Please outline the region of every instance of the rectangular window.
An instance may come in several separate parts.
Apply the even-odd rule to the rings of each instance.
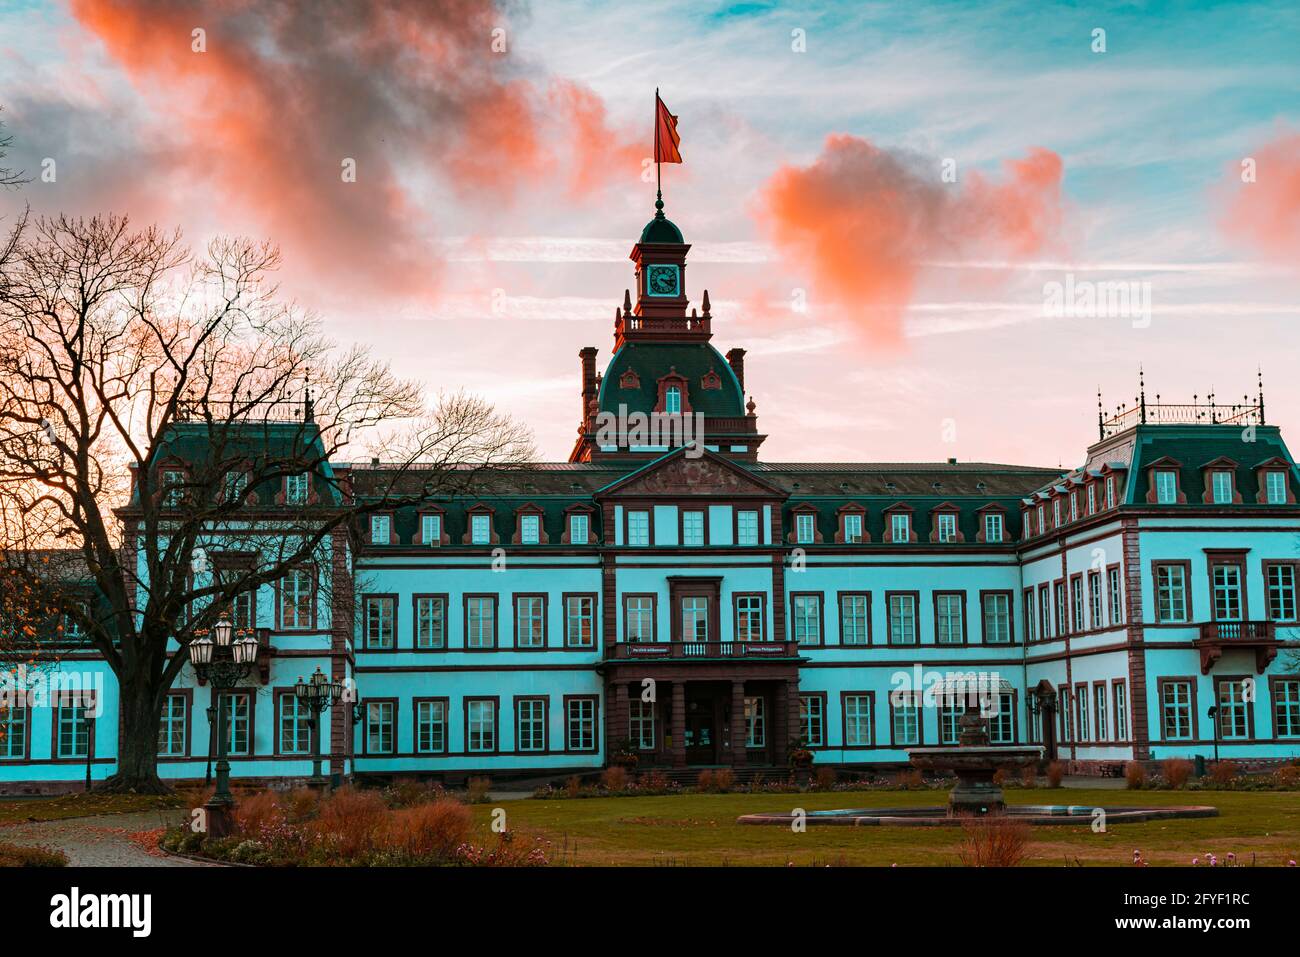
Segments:
[[[869,645],[869,595],[860,594],[844,594],[840,596],[840,640],[842,645]]]
[[[1280,738],[1300,738],[1300,679],[1276,679],[1273,688],[1274,735]]]
[[[395,744],[395,703],[390,701],[367,702],[365,732],[366,754],[389,754],[393,752]]]
[[[1114,477],[1108,477],[1106,481],[1106,508],[1112,508],[1116,503],[1116,483]]]
[[[222,501],[228,504],[238,502],[242,496],[248,484],[248,477],[245,472],[237,470],[231,470],[223,473],[222,484]]]
[[[60,700],[57,709],[57,737],[56,754],[58,758],[83,758],[88,755],[90,729],[86,719],[88,714],[93,713],[94,706],[75,693],[71,693],[67,701]]]
[[[491,544],[491,515],[484,513],[476,513],[471,515],[470,521],[471,531],[471,544],[478,545]]]
[[[654,627],[654,598],[649,596],[625,597],[625,642],[651,642],[655,640]]]
[[[1110,623],[1112,627],[1122,624],[1124,620],[1120,574],[1120,570],[1117,566],[1108,570],[1109,588],[1109,603]]]
[[[426,514],[421,517],[421,543],[429,547],[439,547],[442,542],[442,516],[435,514]]]
[[[572,698],[566,702],[567,716],[567,751],[593,751],[597,750],[596,729],[596,700],[592,698]]]
[[[1214,620],[1219,621],[1241,621],[1242,614],[1241,565],[1228,563],[1211,565],[1214,611]]]
[[[988,725],[989,739],[991,744],[998,745],[1014,744],[1015,740],[1015,696],[1011,693],[999,693],[997,712],[989,716]]]
[[[535,545],[540,543],[541,518],[538,514],[525,514],[520,517],[520,543],[526,545]]]
[[[186,477],[184,471],[174,470],[164,470],[162,476],[163,503],[169,507],[177,507],[184,502]]]
[[[1088,573],[1088,592],[1091,628],[1096,629],[1104,627],[1103,614],[1103,606],[1101,580],[1101,573],[1097,570],[1093,570]]]
[[[1058,689],[1058,704],[1060,719],[1060,738],[1062,743],[1070,741],[1072,721],[1071,710],[1071,695],[1068,687],[1063,686]]]
[[[1012,635],[1011,609],[1010,611],[1011,593],[991,593],[983,595],[983,641],[987,644],[1001,644],[1010,643]]]
[[[871,695],[855,695],[844,696],[844,743],[846,747],[869,747],[872,743],[872,722]]]
[[[959,721],[965,710],[965,700],[950,700],[947,695],[940,701],[939,714],[939,736],[941,744],[957,744],[959,736]]]
[[[917,640],[916,597],[910,594],[893,594],[887,598],[888,614],[889,645],[915,645]]]
[[[1228,471],[1215,471],[1211,473],[1212,479],[1212,499],[1214,504],[1231,504],[1234,498],[1233,487],[1233,474]]]
[[[595,601],[594,596],[565,596],[565,643],[568,648],[593,648],[594,643]]]
[[[544,698],[524,698],[516,701],[517,735],[516,746],[520,752],[541,752],[546,750],[546,702]]]
[[[1155,474],[1157,499],[1157,504],[1176,504],[1178,499],[1177,480],[1177,473],[1172,470],[1157,470]]]
[[[1046,530],[1045,506],[1039,505],[1036,510],[1037,514],[1037,528],[1039,534],[1043,534]]]
[[[254,595],[252,591],[245,591],[236,595],[231,602],[231,617],[233,626],[237,629],[253,629],[255,625],[255,610]]]
[[[810,544],[814,542],[815,538],[815,516],[810,513],[800,513],[795,516],[796,520],[796,541],[800,544]]]
[[[744,701],[746,730],[746,748],[762,748],[766,746],[765,725],[765,712],[764,697],[746,697]]]
[[[1090,703],[1087,685],[1081,685],[1076,688],[1075,701],[1077,712],[1077,725],[1078,741],[1082,742],[1090,740],[1089,729],[1089,713]]]
[[[283,754],[308,754],[311,750],[311,730],[309,725],[310,713],[306,703],[292,694],[282,694],[277,697],[280,706],[279,723],[279,751]]]
[[[447,700],[417,700],[415,704],[416,718],[416,749],[418,753],[444,753],[447,748]]]
[[[705,642],[709,640],[710,601],[707,597],[699,596],[684,596],[681,600],[681,640]]]
[[[634,547],[644,547],[650,545],[650,512],[643,511],[629,511],[627,518],[628,539],[627,544]]]
[[[844,542],[852,544],[863,542],[863,516],[859,513],[846,513],[843,518],[844,524]]]
[[[1070,519],[1071,522],[1076,521],[1078,517],[1078,496],[1077,492],[1072,492],[1069,499]]]
[[[900,693],[891,693],[892,727],[892,744],[896,747],[916,746],[920,744],[920,717],[919,706],[915,693]]]
[[[365,601],[364,647],[368,650],[386,650],[394,648],[395,632],[395,607],[396,599],[392,596],[366,596]]]
[[[685,510],[682,514],[682,545],[689,547],[698,547],[705,545],[705,512],[698,510]]]
[[[1095,484],[1090,483],[1087,487],[1087,512],[1090,516],[1096,512],[1096,489]]]
[[[1065,584],[1061,582],[1056,582],[1053,587],[1055,602],[1055,635],[1062,636],[1068,633],[1068,625]]]
[[[754,546],[759,543],[758,528],[758,511],[742,510],[737,512],[737,544],[743,546]]]
[[[280,602],[281,628],[285,630],[310,629],[313,623],[314,583],[312,570],[305,568],[291,569],[281,581]]]
[[[1075,576],[1070,582],[1072,625],[1072,632],[1076,633],[1085,630],[1084,613],[1083,583],[1082,578]]]
[[[890,516],[891,538],[891,542],[910,542],[910,516],[902,513],[895,513]]]
[[[1288,564],[1266,565],[1267,601],[1269,619],[1275,621],[1296,621],[1296,593],[1295,566]]]
[[[1044,584],[1039,587],[1039,609],[1040,631],[1041,639],[1046,640],[1053,637],[1048,585]]]
[[[26,757],[29,737],[29,708],[19,700],[11,700],[8,705],[0,710],[0,759],[21,759]]]
[[[1026,642],[1036,642],[1036,616],[1033,589],[1025,589],[1023,594],[1024,604],[1024,618],[1025,638]]]
[[[161,715],[158,749],[158,756],[183,756],[186,751],[187,697],[181,694],[170,694],[165,697]]]
[[[821,597],[817,595],[797,595],[792,597],[792,622],[794,639],[798,644],[811,645],[821,645]]]
[[[1189,739],[1193,737],[1192,714],[1192,690],[1190,681],[1166,681],[1161,686],[1162,735],[1166,740]]]
[[[467,751],[474,753],[483,753],[496,752],[496,701],[492,699],[468,699],[466,703],[466,729]]]
[[[223,698],[225,710],[227,753],[233,756],[245,756],[251,754],[252,738],[251,715],[251,693],[227,693]]]
[[[1096,735],[1096,740],[1101,741],[1107,740],[1107,703],[1106,686],[1102,684],[1094,684],[1094,712]]]
[[[941,543],[948,543],[956,540],[957,523],[955,514],[949,513],[942,513],[938,515],[937,539]]]
[[[1186,570],[1184,565],[1156,565],[1157,622],[1187,622],[1186,583]]]
[[[964,594],[936,593],[935,602],[936,644],[962,644],[964,640]]]
[[[391,518],[386,515],[371,515],[370,520],[370,543],[375,544],[389,544],[390,538]]]
[[[998,513],[989,513],[984,516],[984,528],[985,534],[984,538],[986,543],[1001,543],[1004,539],[1004,516]]]
[[[1227,739],[1248,739],[1253,737],[1250,722],[1250,710],[1244,683],[1239,680],[1221,680],[1218,684],[1218,710],[1217,715],[1220,737]]]
[[[1266,493],[1266,499],[1268,504],[1278,505],[1287,503],[1287,476],[1285,472],[1279,471],[1270,471],[1265,473]]]
[[[466,648],[490,649],[496,647],[496,625],[495,620],[496,598],[492,596],[471,596],[466,598]]]
[[[743,595],[736,598],[736,630],[735,639],[744,642],[760,642],[766,639],[763,618],[763,599],[761,595]]]
[[[576,545],[585,545],[589,543],[590,533],[589,516],[581,513],[574,513],[569,516],[569,543]]]
[[[642,701],[638,696],[629,702],[629,739],[636,750],[649,751],[656,749],[655,719],[655,702]]]
[[[420,596],[415,599],[415,648],[424,650],[445,648],[446,643],[446,599],[440,596]]]
[[[529,649],[544,648],[546,644],[545,615],[544,598],[540,596],[515,596],[515,639],[516,647]]]
[[[800,725],[801,739],[807,747],[821,747],[825,745],[825,728],[824,699],[818,695],[800,696]]]
[[[1115,730],[1116,740],[1125,741],[1128,737],[1128,715],[1126,697],[1126,683],[1121,681],[1113,683],[1113,697],[1115,721]]]
[[[285,476],[284,497],[285,504],[293,506],[301,506],[307,504],[309,484],[309,476],[306,472]]]

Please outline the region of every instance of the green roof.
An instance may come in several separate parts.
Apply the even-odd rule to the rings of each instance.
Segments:
[[[743,390],[729,364],[718,351],[706,342],[682,343],[657,343],[629,342],[615,354],[604,374],[598,399],[600,411],[618,412],[619,405],[626,405],[628,412],[652,413],[658,401],[658,380],[673,370],[687,379],[687,398],[692,412],[699,412],[712,417],[739,417],[745,414]],[[720,380],[721,389],[704,389],[702,379],[710,371],[716,372]],[[628,370],[635,371],[638,381],[636,387],[624,388],[621,381]]]
[[[1169,458],[1179,462],[1179,485],[1189,504],[1201,504],[1206,490],[1203,466],[1225,457],[1236,463],[1235,485],[1244,505],[1258,504],[1259,479],[1255,466],[1272,459],[1282,459],[1289,464],[1289,480],[1293,491],[1300,497],[1300,487],[1297,483],[1295,466],[1276,426],[1254,426],[1249,429],[1239,425],[1143,425],[1136,428],[1135,466],[1129,480],[1130,503],[1146,503],[1149,489],[1149,467],[1160,459]]]
[[[684,244],[683,234],[675,224],[663,217],[662,211],[644,227],[640,237],[640,243],[674,244]]]

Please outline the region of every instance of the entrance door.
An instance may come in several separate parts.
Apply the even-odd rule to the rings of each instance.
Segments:
[[[688,695],[686,711],[685,734],[686,759],[688,764],[709,765],[718,764],[717,749],[719,726],[717,720],[715,703],[712,697],[706,694]]]
[[[1057,756],[1056,727],[1056,707],[1052,704],[1046,703],[1041,706],[1041,717],[1043,736],[1044,760],[1049,763],[1056,760]]]

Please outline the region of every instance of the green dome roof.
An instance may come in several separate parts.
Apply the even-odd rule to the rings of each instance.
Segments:
[[[640,243],[684,244],[683,234],[675,224],[663,217],[662,211],[645,226],[640,237]]]
[[[739,417],[745,415],[744,398],[739,382],[729,364],[717,350],[707,343],[657,343],[631,342],[624,345],[612,358],[602,378],[598,401],[599,410],[617,414],[620,405],[626,406],[629,412],[652,412],[658,400],[657,385],[659,379],[674,370],[686,379],[688,400],[692,410],[713,417]],[[718,376],[720,388],[704,389],[703,379],[711,370]],[[626,389],[620,381],[629,370],[636,372],[637,384]]]

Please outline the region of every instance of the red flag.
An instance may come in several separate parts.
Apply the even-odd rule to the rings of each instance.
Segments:
[[[682,157],[678,148],[680,139],[677,129],[678,117],[671,114],[656,92],[656,113],[654,157],[656,163],[683,163]]]

